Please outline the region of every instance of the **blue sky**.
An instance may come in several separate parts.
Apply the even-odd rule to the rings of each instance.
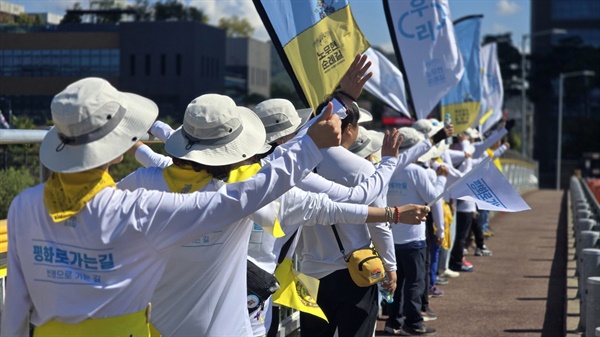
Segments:
[[[453,20],[467,15],[478,14],[484,14],[482,30],[482,37],[487,34],[497,34],[511,32],[514,45],[520,48],[522,34],[529,32],[530,20],[530,0],[448,0],[450,5],[451,13]],[[378,0],[349,0],[357,21],[363,32],[372,45],[380,46],[387,50],[392,51],[390,38],[384,15],[382,1]],[[256,29],[255,37],[262,40],[267,40],[268,36],[257,13],[251,0],[184,0],[185,3],[204,10],[211,19],[211,23],[216,24],[221,17],[235,15],[247,18]],[[25,7],[26,12],[51,12],[57,14],[64,14],[64,9],[72,7],[75,2],[79,2],[85,8],[89,7],[88,0],[5,0]],[[130,4],[134,0],[128,0]]]

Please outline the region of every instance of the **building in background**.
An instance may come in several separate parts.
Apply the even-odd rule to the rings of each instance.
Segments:
[[[258,95],[266,98],[270,97],[271,79],[271,44],[268,42],[262,42],[251,38],[239,37],[228,37],[226,45],[226,75],[225,79],[226,87],[226,93],[235,99],[239,104],[244,101],[244,98],[253,95]]]
[[[534,159],[539,160],[540,187],[555,187],[557,167],[559,80],[560,73],[576,72],[584,70],[595,71],[596,77],[577,76],[566,79],[564,83],[562,150],[562,187],[566,186],[569,178],[584,152],[597,152],[600,148],[600,138],[597,133],[600,128],[600,0],[531,0],[531,35],[558,28],[567,30],[567,34],[541,34],[531,39],[531,58],[530,85],[528,92],[534,106],[535,122]]]
[[[27,32],[0,32],[0,76],[2,80],[0,86],[0,96],[11,101],[14,115],[26,115],[32,117],[36,123],[43,123],[51,117],[49,109],[51,98],[69,84],[81,78],[93,76],[105,78],[120,90],[138,93],[155,101],[160,109],[162,115],[173,115],[178,121],[188,103],[198,95],[209,92],[223,92],[224,86],[225,32],[215,27],[196,22],[175,22],[130,22],[112,25],[71,24]]]

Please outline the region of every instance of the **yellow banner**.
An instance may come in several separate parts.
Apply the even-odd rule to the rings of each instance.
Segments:
[[[319,284],[319,280],[299,272],[293,269],[291,259],[287,258],[276,268],[275,275],[280,284],[280,289],[273,294],[273,302],[282,305],[298,310],[302,312],[314,315],[328,321],[326,316],[316,302]]]
[[[445,114],[449,113],[451,118],[452,123],[454,127],[454,134],[459,134],[463,132],[474,124],[478,116],[481,103],[472,101],[470,102],[465,102],[450,104],[446,106],[442,106],[441,111],[441,116],[445,116]]]
[[[368,49],[370,45],[360,30],[353,17],[350,6],[346,6],[321,20],[315,25],[301,33],[289,42],[283,49],[304,92],[310,107],[315,108],[330,94],[334,91],[342,77],[346,72],[357,54],[362,53]]]

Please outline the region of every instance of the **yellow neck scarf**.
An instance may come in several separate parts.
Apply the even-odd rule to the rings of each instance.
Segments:
[[[97,169],[91,170],[79,173],[59,173],[53,172],[51,176],[45,184],[43,200],[46,208],[54,222],[60,222],[66,220],[80,211],[90,199],[92,199],[98,192],[107,187],[117,187],[111,176],[106,171]]]
[[[162,174],[171,192],[184,193],[189,193],[197,191],[208,184],[212,180],[213,176],[204,170],[199,172],[197,172],[190,168],[182,168],[175,165],[172,165],[162,170]]]
[[[240,166],[235,169],[231,170],[226,183],[232,183],[242,181],[247,179],[253,176],[261,169],[261,165],[257,163],[252,164]],[[285,234],[282,229],[277,215],[274,221],[273,226],[262,226],[263,229],[276,238],[283,237]]]

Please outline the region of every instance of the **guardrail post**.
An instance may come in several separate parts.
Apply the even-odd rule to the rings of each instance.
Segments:
[[[588,326],[587,323],[587,315],[588,302],[592,297],[589,293],[588,282],[588,278],[600,276],[600,249],[582,249],[582,257],[581,282],[579,286],[582,295],[580,305],[580,331],[585,332]],[[597,326],[593,325],[594,329]]]
[[[586,319],[585,327],[586,325],[585,336],[589,337],[593,336],[594,332],[596,337],[600,337],[600,277],[589,277],[587,280],[587,292],[586,297],[588,298],[586,312],[585,321]]]

